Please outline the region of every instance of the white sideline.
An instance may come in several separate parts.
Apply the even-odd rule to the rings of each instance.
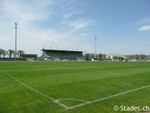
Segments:
[[[10,74],[4,71],[3,71],[0,69],[1,72],[7,75],[22,85],[26,87],[40,95],[45,97],[50,100],[51,100],[55,103],[65,108],[66,109],[68,109],[68,105],[67,107],[66,105],[61,103],[55,99],[47,95],[46,95],[32,87],[28,85],[16,78]]]
[[[63,100],[73,100],[86,103],[87,102],[89,102],[84,100],[72,98],[61,98],[63,99],[59,99],[58,101]]]
[[[123,92],[110,96],[98,99],[92,101],[88,101],[85,103],[80,104],[73,106],[72,106],[67,109],[74,109],[78,107],[85,106],[85,105],[94,103],[98,102],[109,99],[115,97],[126,94],[132,92],[140,90],[146,88],[150,87],[150,85],[148,85],[138,88],[130,90]]]

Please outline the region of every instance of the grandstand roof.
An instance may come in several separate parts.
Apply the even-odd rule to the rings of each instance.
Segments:
[[[113,56],[117,57],[126,58],[124,55],[118,54],[110,54]]]
[[[77,50],[64,50],[60,49],[62,50],[58,49],[42,49],[42,51],[59,51],[64,52],[62,51],[66,52],[64,51],[73,52],[83,52],[85,51]]]

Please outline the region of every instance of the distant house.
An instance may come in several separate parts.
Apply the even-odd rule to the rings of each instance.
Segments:
[[[118,54],[109,54],[111,55],[107,55],[106,58],[107,60],[118,61],[123,61],[127,60],[127,56],[126,58],[124,55]]]

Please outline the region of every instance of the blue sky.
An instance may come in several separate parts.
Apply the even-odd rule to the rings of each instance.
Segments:
[[[145,54],[150,54],[150,0],[0,0],[0,48],[7,49],[14,49],[14,23],[18,21],[18,49],[25,50],[26,53],[34,53],[41,54],[41,48],[61,49],[82,50],[92,53],[94,53],[94,37],[97,36],[97,53],[116,54],[114,53],[123,54],[140,54],[141,52]]]

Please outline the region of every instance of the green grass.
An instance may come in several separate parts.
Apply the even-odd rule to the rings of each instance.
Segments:
[[[150,106],[150,87],[139,90],[122,95],[105,100],[89,104],[73,109],[67,110],[59,105],[55,103],[47,98],[24,86],[10,77],[9,74],[26,84],[32,87],[40,92],[53,98],[58,100],[63,104],[67,105],[69,107],[81,104],[85,101],[91,101],[102,98],[114,95],[119,93],[138,88],[148,85],[150,85],[150,63],[142,62],[0,62],[0,113],[121,113],[125,113],[120,111],[114,111],[113,108],[115,106],[122,106],[120,105],[129,106]],[[74,99],[85,100],[83,101],[79,101]],[[137,113],[134,110],[133,113]]]

